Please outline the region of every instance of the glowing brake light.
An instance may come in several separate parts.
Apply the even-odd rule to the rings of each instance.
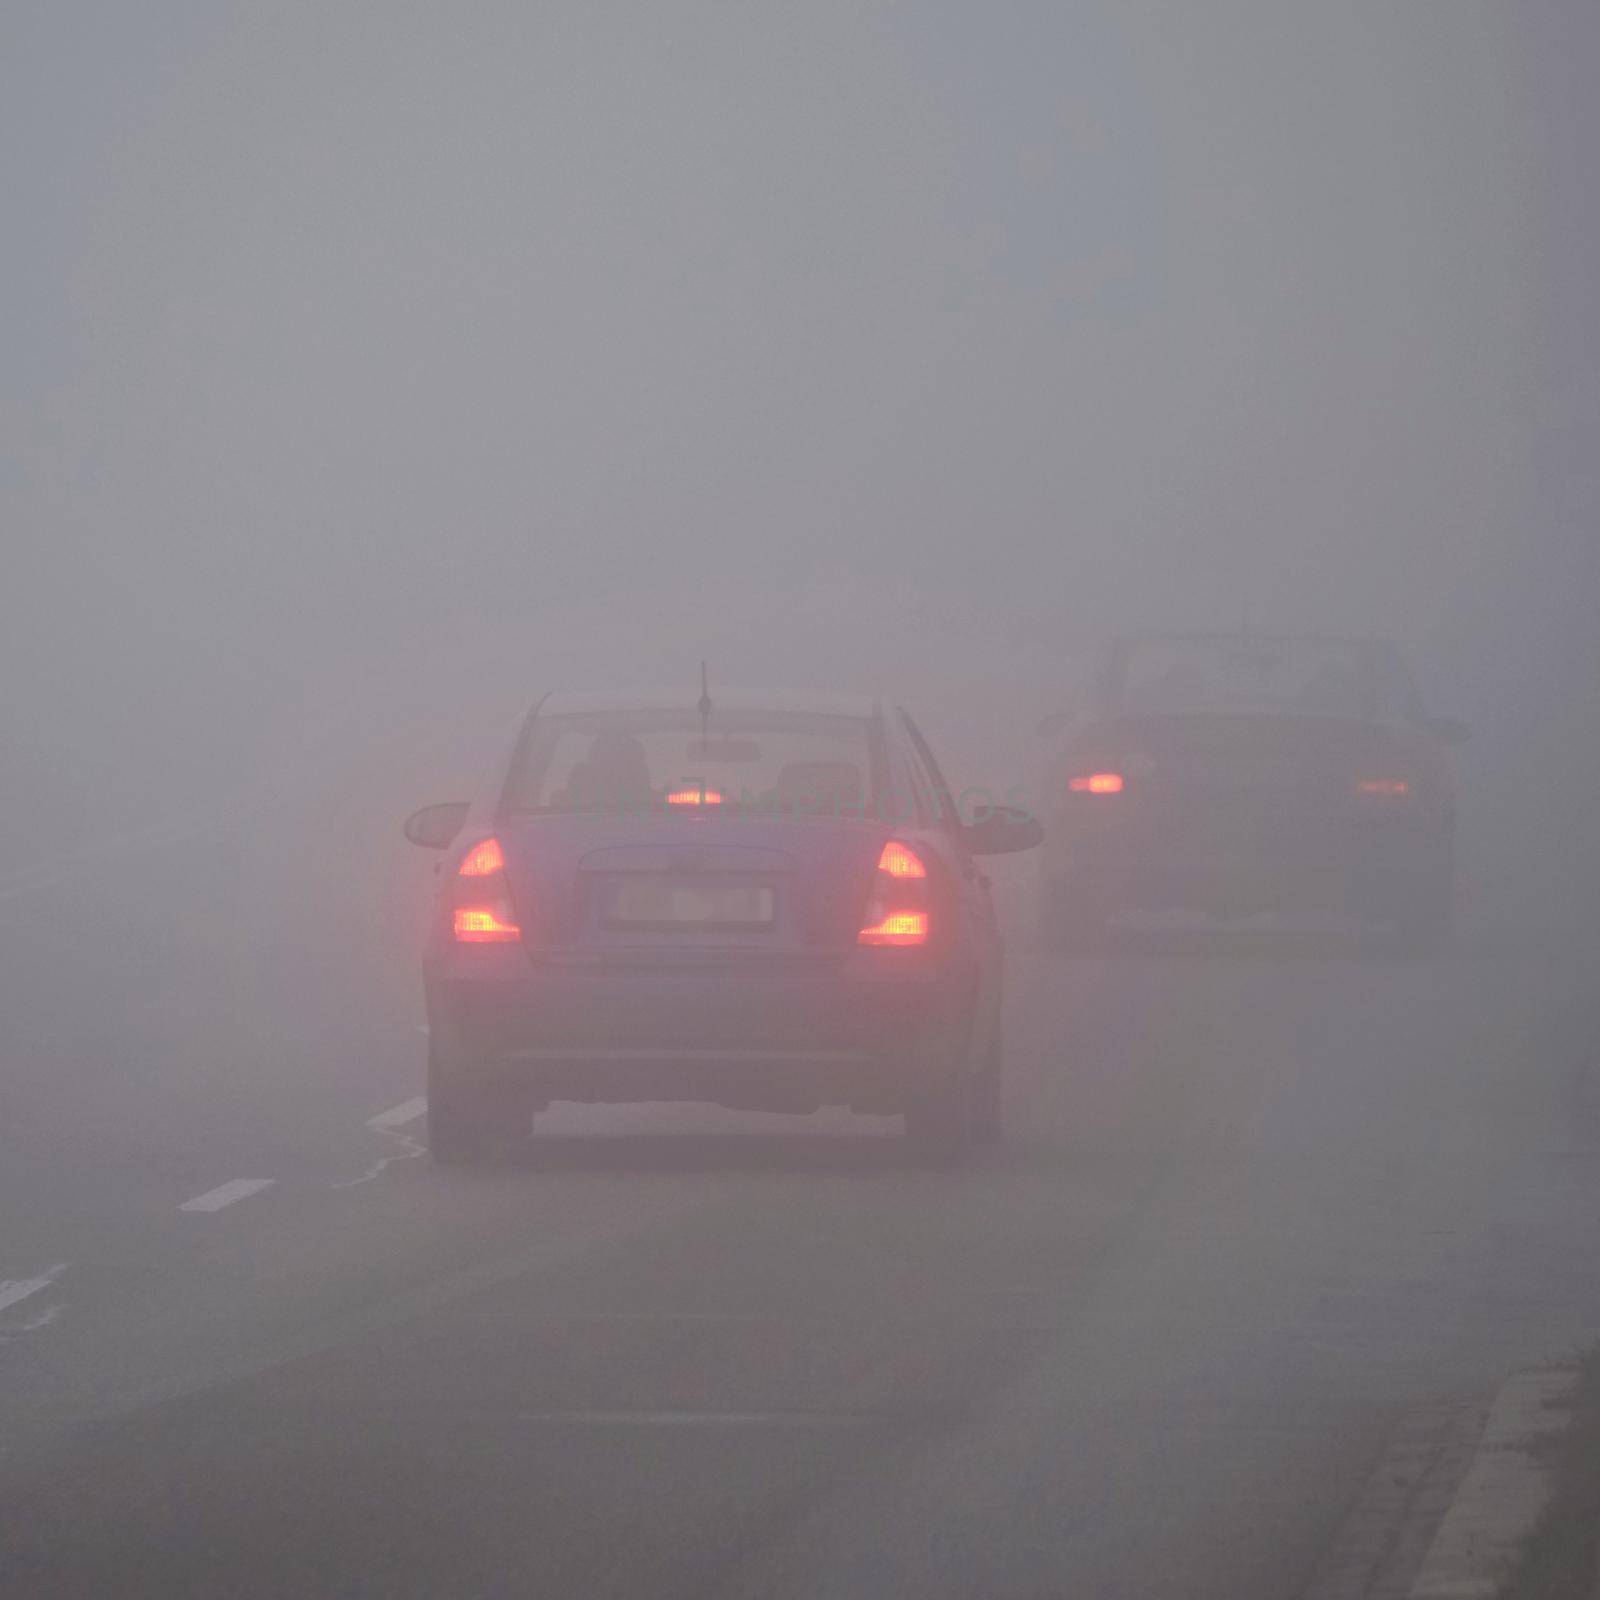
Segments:
[[[1410,785],[1407,780],[1398,778],[1365,778],[1357,781],[1355,787],[1357,793],[1363,796],[1382,798],[1404,798],[1410,794]]]
[[[504,870],[505,863],[503,853],[497,839],[491,837],[481,841],[471,849],[463,859],[458,870],[460,877],[485,877]]]
[[[927,944],[931,929],[928,874],[924,860],[900,840],[890,840],[882,848],[874,875],[873,886],[857,938],[858,945],[907,947]]]
[[[920,945],[926,942],[929,934],[929,917],[926,911],[891,911],[885,913],[876,923],[862,928],[858,936],[859,944],[901,946]]]
[[[457,942],[474,943],[515,942],[521,938],[521,929],[515,922],[506,919],[510,909],[508,903],[501,901],[494,905],[484,906],[459,907],[455,909],[453,923],[454,938]]]
[[[724,802],[722,792],[712,789],[703,789],[686,788],[669,792],[666,796],[667,804],[677,806],[719,805]]]
[[[926,868],[921,859],[907,846],[896,840],[890,840],[884,847],[878,862],[878,870],[896,879],[926,878]]]
[[[1070,792],[1100,795],[1122,793],[1126,784],[1122,774],[1114,772],[1094,772],[1096,773],[1074,775],[1069,779],[1068,786]]]
[[[459,943],[507,943],[520,941],[521,935],[504,878],[505,858],[498,840],[490,836],[474,845],[463,858],[457,870],[458,879],[475,880],[470,887],[462,885],[458,894],[471,897],[471,902],[453,907],[452,927],[454,940]]]

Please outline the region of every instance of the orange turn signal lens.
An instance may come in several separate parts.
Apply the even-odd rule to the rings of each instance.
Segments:
[[[477,943],[515,942],[521,938],[521,929],[509,916],[509,905],[459,907],[455,909],[453,923],[454,935],[456,942]]]
[[[1095,773],[1074,775],[1069,779],[1068,787],[1071,792],[1104,795],[1121,793],[1125,786],[1125,780],[1119,772],[1096,772]]]
[[[929,917],[926,911],[886,911],[874,925],[862,927],[857,942],[864,945],[912,946],[926,944],[929,932]]]
[[[458,870],[461,877],[483,877],[502,871],[505,866],[504,856],[497,839],[490,837],[481,841],[471,849],[463,859]]]

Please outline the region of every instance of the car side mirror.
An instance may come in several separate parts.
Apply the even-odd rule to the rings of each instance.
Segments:
[[[453,801],[426,806],[411,814],[403,824],[403,832],[408,841],[423,848],[441,850],[448,848],[464,826],[471,805],[466,801]]]
[[[1073,715],[1067,710],[1058,710],[1039,719],[1035,726],[1035,734],[1041,738],[1052,738],[1069,728]]]
[[[969,851],[975,855],[999,855],[1019,852],[1033,848],[1043,841],[1043,829],[1037,818],[1019,808],[1003,806],[991,806],[980,809],[962,831]]]
[[[1451,717],[1430,717],[1425,719],[1424,726],[1428,732],[1446,744],[1459,745],[1467,742],[1470,737],[1470,727],[1464,720]]]

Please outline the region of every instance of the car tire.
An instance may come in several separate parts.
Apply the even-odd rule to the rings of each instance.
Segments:
[[[997,1015],[994,1024],[984,1066],[975,1086],[972,1125],[972,1137],[975,1142],[987,1143],[997,1141],[1003,1133],[1003,1048],[1001,1022]]]
[[[508,1141],[531,1131],[532,1105],[528,1097],[509,1090],[497,1095],[484,1089],[467,1090],[442,1070],[434,1052],[430,1049],[427,1080],[427,1143],[431,1161],[440,1166],[456,1167],[484,1165],[492,1161]]]
[[[923,1088],[906,1108],[904,1114],[906,1142],[914,1160],[921,1165],[944,1167],[957,1164],[965,1155],[972,1141],[972,1084],[968,1077],[953,1074]]]
[[[927,1054],[917,1065],[918,1079],[903,1110],[905,1139],[914,1160],[925,1166],[950,1166],[962,1160],[973,1141],[977,1082],[966,1056],[965,1039],[971,1036],[967,1027],[961,1029],[959,1045],[946,1036],[931,1041]]]

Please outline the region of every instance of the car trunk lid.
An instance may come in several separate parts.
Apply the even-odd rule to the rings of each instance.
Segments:
[[[881,842],[882,829],[848,820],[699,815],[657,818],[549,815],[517,819],[501,827],[512,894],[528,946],[555,953],[624,955],[640,959],[768,958],[844,950],[854,938]]]
[[[1180,716],[1124,718],[1104,723],[1085,738],[1076,767],[1124,773],[1127,790],[1103,803],[1128,810],[1153,827],[1182,829],[1192,839],[1200,835],[1219,845],[1246,841],[1287,845],[1314,838],[1332,822],[1350,816],[1361,780],[1411,777],[1416,761],[1413,745],[1400,730],[1375,722],[1326,716],[1193,714]]]

